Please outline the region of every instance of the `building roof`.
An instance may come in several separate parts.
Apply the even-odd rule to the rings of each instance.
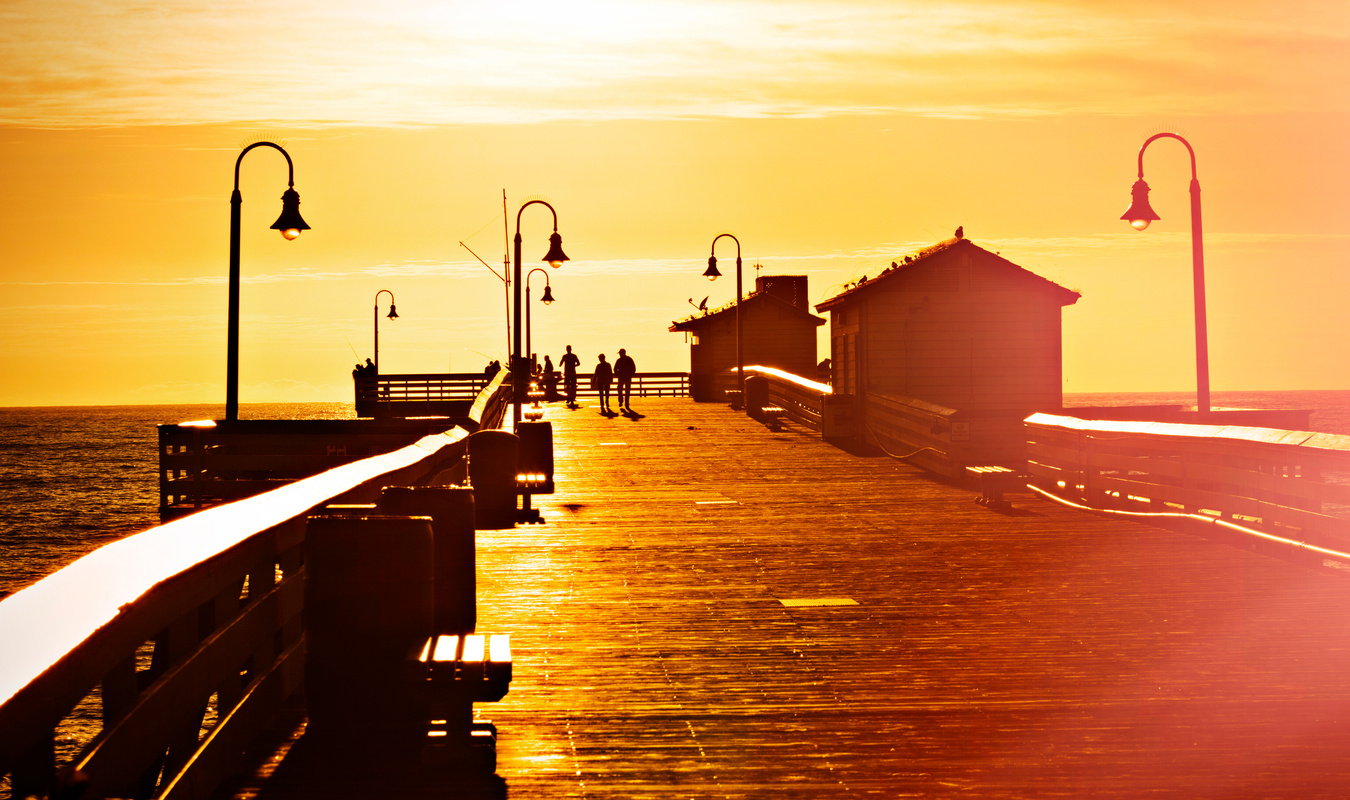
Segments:
[[[744,297],[742,301],[746,306],[771,303],[780,306],[791,313],[795,314],[817,326],[823,325],[826,321],[824,318],[818,317],[806,310],[797,306],[768,291],[756,291]],[[736,304],[734,300],[710,312],[693,315],[684,319],[672,322],[669,330],[673,332],[696,331],[725,314],[734,314]]]
[[[1047,293],[1061,305],[1071,305],[1080,297],[1079,293],[1072,291],[1033,273],[963,238],[952,238],[926,248],[913,257],[907,257],[903,263],[894,262],[880,274],[869,279],[865,276],[840,293],[815,305],[816,312],[826,311],[883,282],[890,282],[919,274],[941,266],[947,259],[942,257],[966,251],[973,258],[977,259],[984,269],[995,270],[1011,275],[1030,290]]]

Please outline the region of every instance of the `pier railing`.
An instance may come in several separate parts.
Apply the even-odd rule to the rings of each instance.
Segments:
[[[0,602],[0,783],[7,779],[12,797],[45,796],[59,789],[57,765],[67,762],[66,792],[75,779],[89,783],[85,796],[204,798],[235,768],[243,746],[273,722],[284,701],[299,686],[303,670],[303,567],[301,554],[306,516],[332,502],[373,502],[382,486],[418,483],[444,472],[462,456],[468,431],[459,429],[431,435],[395,451],[346,464],[260,495],[212,508],[109,544]],[[506,409],[506,393],[499,378],[480,395],[474,409],[485,427],[496,427]]]
[[[355,379],[355,402],[357,417],[400,418],[427,416],[461,417],[467,414],[470,404],[488,380],[482,373],[449,373],[445,374],[421,374],[357,375]],[[640,372],[635,374],[632,384],[633,396],[689,396],[689,372]],[[578,396],[593,397],[598,393],[592,387],[593,373],[578,373]],[[563,396],[562,373],[558,371],[557,396]]]
[[[1252,427],[1081,419],[1048,414],[1035,414],[1025,419],[1028,463],[1034,486],[1089,507],[1139,512],[1189,514],[1232,522],[1264,532],[1324,546],[1345,549],[1350,541],[1350,436]]]

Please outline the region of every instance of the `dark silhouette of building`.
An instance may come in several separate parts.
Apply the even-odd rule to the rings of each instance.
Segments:
[[[770,366],[808,377],[816,375],[816,329],[826,321],[810,313],[806,276],[773,275],[757,277],[754,291],[742,300],[743,359],[746,366],[757,365]],[[672,323],[669,330],[689,334],[691,342],[691,394],[697,401],[721,401],[726,390],[735,388],[734,369],[736,365],[736,308],[733,302],[711,312],[706,312]]]
[[[1031,412],[1058,409],[1062,406],[1061,308],[1076,302],[1080,295],[1038,276],[960,236],[934,245],[869,279],[860,280],[815,308],[830,313],[833,386],[836,394],[854,396],[854,413],[863,431],[905,427],[896,420],[924,417],[914,409],[927,405],[941,409],[930,425],[933,432],[943,431],[971,458],[1015,458],[1021,439],[1020,420]],[[899,446],[928,444],[923,435],[896,440]]]

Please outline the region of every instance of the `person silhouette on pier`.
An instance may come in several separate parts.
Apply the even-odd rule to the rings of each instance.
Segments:
[[[577,408],[577,369],[579,365],[579,357],[572,352],[572,345],[566,345],[566,352],[560,361],[563,370],[566,399],[569,408]]]
[[[612,366],[607,362],[604,354],[600,354],[598,363],[594,369],[592,379],[592,389],[596,390],[599,396],[601,413],[608,416],[614,413],[609,407],[610,389],[613,376]]]
[[[543,385],[545,393],[545,400],[549,402],[557,401],[557,392],[558,376],[550,357],[545,354],[543,366]]]
[[[622,412],[632,412],[629,403],[631,391],[631,383],[636,371],[634,360],[626,354],[626,350],[620,347],[619,355],[614,364],[613,370],[617,383],[617,403]]]

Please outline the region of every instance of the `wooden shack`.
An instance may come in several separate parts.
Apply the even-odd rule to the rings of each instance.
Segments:
[[[830,313],[834,393],[855,397],[855,416],[865,437],[881,445],[905,449],[928,448],[928,465],[948,473],[974,461],[1017,462],[1022,458],[1021,420],[1030,413],[1062,407],[1062,375],[1061,308],[1074,303],[1080,296],[960,237],[936,244],[898,262],[869,279],[865,277],[814,308]]]
[[[754,291],[741,301],[744,364],[770,366],[807,377],[815,377],[817,364],[816,330],[826,320],[810,313],[806,276],[773,275],[756,277]],[[672,323],[668,330],[687,333],[691,343],[690,391],[694,399],[700,401],[721,401],[735,384],[733,371],[736,365],[736,304],[732,304]]]

